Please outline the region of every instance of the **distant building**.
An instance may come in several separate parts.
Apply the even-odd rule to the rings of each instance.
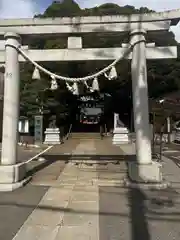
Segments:
[[[88,95],[84,96],[81,96],[79,100],[79,102],[80,114],[79,119],[82,124],[98,124],[100,115],[101,115],[103,110],[102,110],[104,106],[104,96],[101,96],[101,95],[97,97],[96,95],[96,97],[92,95]]]

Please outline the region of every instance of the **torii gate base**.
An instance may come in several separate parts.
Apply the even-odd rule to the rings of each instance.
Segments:
[[[31,180],[31,179],[30,175],[29,177],[25,176],[27,175],[26,167],[26,163],[20,163],[18,164],[6,166],[0,166],[0,191],[4,191],[2,192],[8,191],[12,191],[16,189],[21,187]]]
[[[144,164],[139,165],[139,164],[135,162],[136,163],[129,162],[128,165],[128,172],[129,178],[130,178],[132,182],[145,183],[162,183],[163,179],[162,170],[162,164],[161,164],[157,162],[152,161],[152,163],[148,165],[142,165]]]

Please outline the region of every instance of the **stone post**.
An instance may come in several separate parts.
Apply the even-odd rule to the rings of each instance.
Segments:
[[[137,181],[158,181],[158,183],[161,179],[161,175],[159,171],[159,167],[153,165],[157,163],[152,162],[151,141],[151,137],[149,119],[149,114],[148,91],[147,75],[146,58],[146,52],[145,31],[141,30],[136,30],[131,33],[131,40],[130,42],[133,48],[132,53],[131,69],[132,77],[133,104],[134,120],[134,124],[136,135],[136,163],[130,164],[129,174],[131,179]]]
[[[18,133],[19,109],[19,99],[20,77],[20,73],[18,57],[18,52],[16,48],[20,43],[20,36],[14,33],[7,33],[5,36],[5,42],[6,40],[5,47],[5,68],[4,91],[4,97],[3,120],[2,148],[0,171],[0,191],[10,191],[23,185],[24,178],[25,174],[25,164],[17,163],[17,155]]]
[[[168,116],[166,120],[167,122],[167,141],[170,145],[171,141],[171,120],[169,116]]]
[[[132,55],[131,67],[133,95],[134,124],[136,135],[136,150],[137,160],[139,164],[147,164],[151,163],[151,144],[149,118],[148,94],[147,74],[146,61],[146,45],[145,41],[144,32],[142,32],[135,34],[137,32],[132,32],[131,39],[131,45],[134,45]]]

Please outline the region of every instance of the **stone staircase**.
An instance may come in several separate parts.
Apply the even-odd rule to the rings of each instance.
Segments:
[[[72,139],[100,139],[100,133],[94,132],[73,132],[70,137]]]

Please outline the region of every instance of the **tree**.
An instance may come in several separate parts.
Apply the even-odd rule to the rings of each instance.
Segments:
[[[54,1],[51,6],[48,7],[42,16],[43,17],[48,17],[50,16],[55,18],[56,17],[65,17],[69,16],[70,17],[79,16],[81,12],[81,10],[79,6],[75,1],[71,0],[64,0],[60,2],[58,1]]]

